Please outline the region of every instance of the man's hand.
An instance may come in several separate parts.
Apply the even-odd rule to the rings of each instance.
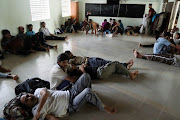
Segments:
[[[84,73],[85,73],[87,72],[83,69],[86,67],[85,64],[83,64],[79,66],[79,70],[80,70]]]

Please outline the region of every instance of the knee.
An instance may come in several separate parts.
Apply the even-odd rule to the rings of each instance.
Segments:
[[[84,73],[82,76],[87,79],[91,79],[90,75],[88,73]]]
[[[91,88],[86,88],[84,89],[85,93],[90,93],[91,92]]]

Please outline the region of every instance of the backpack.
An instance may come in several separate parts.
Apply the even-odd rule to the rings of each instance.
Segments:
[[[19,106],[18,101],[19,97],[25,94],[28,94],[26,93],[22,93],[20,94],[13,99],[9,102],[5,104],[3,112],[4,116],[5,119],[10,120],[24,120],[28,118],[30,114],[28,113],[31,113],[31,109],[24,108]]]
[[[34,93],[37,88],[41,88],[46,87],[48,89],[50,89],[50,83],[47,81],[42,80],[39,78],[31,78],[33,79],[28,79],[22,83],[16,86],[15,89],[15,94],[18,95],[22,92],[27,92],[33,94],[34,94]]]

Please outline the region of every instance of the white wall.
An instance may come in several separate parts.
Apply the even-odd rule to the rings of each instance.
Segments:
[[[34,28],[33,30],[36,32],[38,32],[40,26],[40,22],[44,21],[48,24],[46,24],[50,31],[51,32],[53,32],[55,28],[59,27],[63,22],[63,20],[61,16],[61,0],[49,0],[50,6],[50,14],[51,18],[46,20],[38,21],[32,21],[31,17],[30,8],[30,1],[28,0],[0,0],[0,17],[1,15],[0,22],[0,30],[5,29],[6,29],[10,30],[12,35],[16,35],[18,31],[17,30],[18,26],[24,26],[26,29],[26,25],[29,24],[33,24]],[[0,34],[0,38],[2,37]]]
[[[149,9],[148,7],[149,3],[152,3],[154,9],[158,12],[159,12],[161,5],[160,7],[161,3],[160,1],[162,0],[127,0],[127,2],[125,3],[123,2],[122,4],[146,4],[145,13],[147,14]],[[79,15],[80,21],[83,21],[85,16],[85,3],[102,3],[106,4],[107,2],[107,0],[76,0],[79,1]],[[124,24],[125,27],[129,25],[134,26],[142,24],[142,18],[133,18],[117,17],[111,17],[112,18],[116,19],[117,20],[121,19],[123,24]],[[102,23],[104,19],[108,19],[108,21],[110,17],[99,17],[95,16],[90,16],[90,19],[92,19],[96,22],[100,24]]]

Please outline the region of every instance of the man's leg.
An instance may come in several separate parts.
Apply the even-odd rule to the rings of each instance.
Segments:
[[[51,36],[46,36],[45,39],[48,40],[65,40],[66,38],[67,37],[63,37]]]
[[[147,59],[148,60],[155,61],[167,64],[172,65],[174,65],[175,64],[174,59],[174,55],[164,55],[150,54],[144,54],[144,55],[139,53],[137,50],[134,50],[134,56],[137,58]]]
[[[84,90],[86,88],[91,88],[91,78],[89,74],[85,73],[80,76],[80,77],[72,87],[71,90],[73,90],[73,91],[77,93],[75,94],[78,94]]]
[[[120,74],[128,76],[130,76],[130,77],[132,80],[136,78],[138,74],[138,71],[131,71],[133,72],[128,71],[128,69],[120,63],[118,61],[114,61],[110,63],[109,63],[104,66],[98,68],[97,71],[97,77],[100,78],[105,78],[111,75],[112,74]]]
[[[0,78],[7,78],[9,74],[10,76],[10,73],[1,73],[0,71]]]
[[[89,102],[96,106],[102,111],[104,111],[104,105],[99,98],[91,89],[92,88],[85,88],[83,91],[76,96],[75,97],[72,102],[71,105],[71,106],[74,110],[75,111],[79,111],[80,107],[82,107],[82,105],[83,105],[87,102]]]
[[[91,58],[89,58],[88,61],[88,65],[92,67],[99,67],[105,65],[110,62],[112,62],[101,58],[93,57]]]

